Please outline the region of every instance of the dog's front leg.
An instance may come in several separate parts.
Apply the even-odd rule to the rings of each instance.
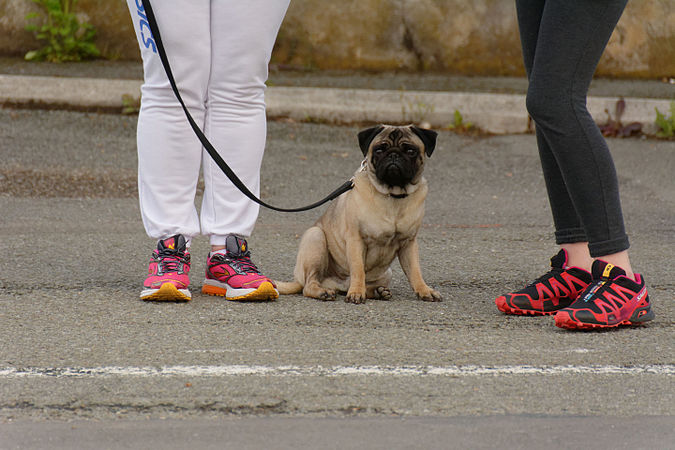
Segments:
[[[416,237],[409,241],[399,250],[398,255],[399,261],[402,268],[407,277],[412,288],[418,298],[424,301],[431,301],[433,302],[442,301],[442,297],[440,293],[428,286],[423,279],[419,259],[419,249]]]
[[[345,302],[357,304],[364,304],[366,300],[365,265],[365,257],[366,251],[364,242],[359,235],[351,234],[347,239],[347,248],[346,254],[349,267],[350,279],[349,289],[345,298]]]

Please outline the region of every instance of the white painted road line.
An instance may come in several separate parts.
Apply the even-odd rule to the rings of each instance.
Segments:
[[[91,377],[172,377],[176,376],[199,377],[256,376],[300,377],[325,376],[331,377],[346,376],[392,376],[396,377],[413,376],[489,376],[534,375],[669,375],[675,374],[675,365],[651,365],[629,366],[600,365],[596,366],[530,366],[526,365],[492,366],[477,366],[473,365],[440,367],[428,366],[340,366],[334,367],[312,366],[268,366],[246,365],[222,365],[220,366],[176,366],[154,367],[95,367],[89,368],[65,367],[43,368],[0,368],[0,378],[13,379],[28,377],[84,378]]]

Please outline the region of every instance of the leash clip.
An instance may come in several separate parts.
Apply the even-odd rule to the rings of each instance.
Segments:
[[[367,158],[364,158],[360,164],[360,166],[359,168],[354,175],[350,178],[349,183],[350,181],[353,188],[353,186],[356,175],[357,174],[361,172],[365,172],[367,167]]]
[[[356,172],[362,172],[366,170],[367,164],[367,158],[364,158],[361,163],[360,166],[359,170]]]

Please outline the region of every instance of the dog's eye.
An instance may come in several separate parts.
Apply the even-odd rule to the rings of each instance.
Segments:
[[[414,156],[418,154],[418,151],[416,147],[412,146],[405,146],[404,149],[407,155],[408,154],[410,156]]]
[[[374,147],[373,152],[376,153],[380,153],[386,150],[389,147],[385,144],[383,144],[376,147]]]

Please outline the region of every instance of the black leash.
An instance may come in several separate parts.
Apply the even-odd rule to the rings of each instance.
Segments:
[[[353,188],[353,180],[349,180],[339,187],[325,198],[312,204],[303,207],[295,208],[281,208],[270,205],[261,200],[252,193],[248,189],[244,184],[222,158],[197,125],[187,108],[180,94],[173,76],[163,44],[157,22],[149,0],[143,0],[143,3],[148,23],[156,45],[159,56],[173,91],[184,111],[188,121],[197,136],[211,157],[225,174],[238,189],[250,199],[260,205],[276,211],[285,212],[299,212],[309,210],[317,207],[327,202],[336,198],[345,192]]]

